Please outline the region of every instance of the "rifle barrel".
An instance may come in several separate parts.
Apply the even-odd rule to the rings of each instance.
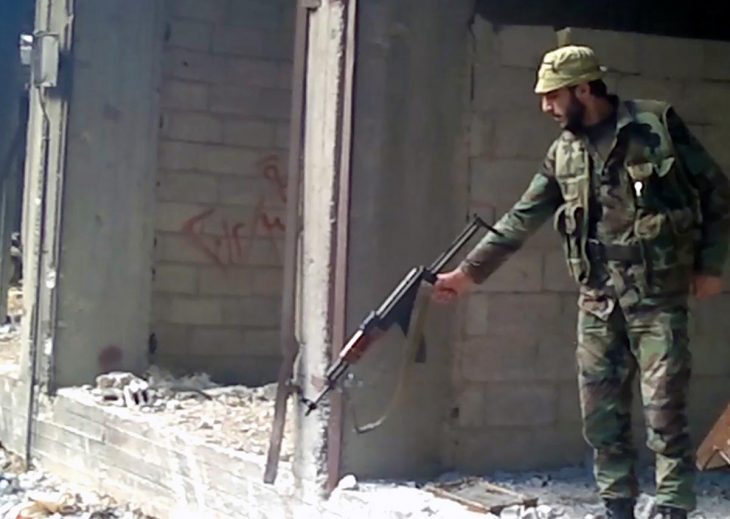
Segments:
[[[471,221],[454,240],[450,246],[429,266],[428,271],[435,274],[440,272],[453,258],[459,251],[474,235],[478,231],[480,227],[489,227],[478,215],[474,215]]]

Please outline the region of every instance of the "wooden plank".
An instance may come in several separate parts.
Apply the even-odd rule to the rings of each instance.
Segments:
[[[473,511],[483,513],[490,513],[498,515],[504,509],[514,505],[530,507],[536,506],[538,502],[537,498],[530,497],[498,486],[479,478],[473,477],[466,477],[452,482],[437,484],[433,483],[426,485],[424,489],[438,496],[458,502]]]
[[[268,484],[274,484],[277,476],[286,421],[287,402],[293,390],[291,383],[299,351],[299,346],[296,336],[296,292],[298,249],[298,243],[300,232],[300,210],[304,105],[308,22],[309,14],[305,3],[298,1],[296,11],[295,41],[293,52],[292,95],[291,120],[289,140],[289,157],[287,181],[287,207],[281,324],[281,345],[283,358],[278,377],[273,419],[263,481]]]
[[[697,450],[696,457],[696,465],[699,470],[705,470],[722,467],[726,465],[730,465],[730,402]]]

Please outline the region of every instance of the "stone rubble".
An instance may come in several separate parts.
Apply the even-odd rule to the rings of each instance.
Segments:
[[[516,473],[496,472],[485,476],[490,482],[512,491],[538,498],[539,505],[536,510],[538,519],[549,513],[548,519],[598,519],[602,517],[602,506],[596,494],[590,467],[580,466],[548,471]],[[698,472],[697,478],[698,508],[690,514],[690,519],[730,519],[730,471],[726,470]],[[638,499],[635,511],[637,519],[648,519],[653,506],[653,473],[650,467],[644,466],[639,473],[643,492]]]
[[[111,497],[93,492],[70,487],[39,469],[24,471],[20,459],[0,448],[0,519],[38,519],[42,518],[95,519],[155,519],[129,504],[119,504]]]
[[[270,431],[273,418],[276,383],[258,387],[234,386],[221,386],[211,381],[208,375],[199,373],[183,377],[174,377],[171,373],[156,366],[151,366],[141,378],[127,372],[110,372],[98,376],[94,387],[83,385],[82,390],[91,394],[98,405],[124,408],[130,412],[144,414],[156,425],[195,435],[212,444],[262,456],[267,454]],[[295,403],[291,397],[287,412],[288,420],[286,425],[280,460],[284,462],[290,461],[293,454],[293,428],[292,419]]]
[[[436,496],[419,487],[416,482],[360,482],[352,474],[342,478],[330,501],[334,510],[348,511],[347,518],[374,517],[408,519],[424,518],[467,519],[603,519],[602,508],[599,500],[596,496],[590,473],[585,468],[570,467],[559,470],[527,473],[496,473],[485,476],[485,480],[504,488],[526,496],[539,498],[536,507],[513,506],[502,509],[498,515],[471,511],[454,501]],[[689,515],[690,519],[730,519],[730,470],[698,473],[697,487],[699,499],[698,508]],[[636,519],[647,519],[654,503],[649,493],[642,493],[635,509]],[[641,479],[643,487],[650,492],[651,471],[644,468]],[[457,473],[447,473],[434,481],[439,483],[461,479]]]

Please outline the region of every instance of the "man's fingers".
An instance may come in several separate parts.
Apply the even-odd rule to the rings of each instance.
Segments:
[[[451,289],[442,288],[434,292],[434,299],[439,303],[449,303],[453,301],[456,296],[456,292]]]

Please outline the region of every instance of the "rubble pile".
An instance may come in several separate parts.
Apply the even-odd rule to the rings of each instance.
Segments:
[[[83,519],[154,519],[131,505],[118,503],[108,496],[72,488],[40,470],[22,471],[22,465],[16,457],[0,448],[0,519],[27,519],[56,518]]]
[[[98,376],[94,387],[85,387],[100,405],[126,408],[133,412],[147,414],[156,426],[167,427],[195,435],[212,444],[259,455],[265,455],[268,449],[270,430],[273,418],[276,383],[258,387],[234,386],[221,386],[212,382],[206,373],[177,378],[156,366],[152,366],[142,378],[127,372],[111,372]],[[281,456],[281,460],[285,462],[291,459],[293,452],[292,439],[293,431],[290,419],[286,427]],[[289,417],[294,412],[293,403],[290,399]]]
[[[438,496],[421,488],[415,482],[403,483],[369,482],[359,483],[351,474],[341,480],[330,500],[331,508],[342,513],[345,518],[358,519],[368,517],[393,517],[415,519],[432,519],[436,518],[453,519],[572,519],[564,510],[545,505],[531,506],[515,505],[505,507],[493,514],[480,509],[470,509],[457,501]],[[353,506],[353,502],[363,505],[361,510]]]

